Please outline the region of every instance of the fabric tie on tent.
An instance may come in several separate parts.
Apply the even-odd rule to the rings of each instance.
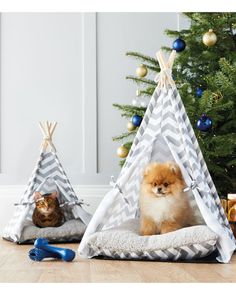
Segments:
[[[34,202],[28,202],[18,203],[14,203],[14,206],[23,206],[32,205],[36,202],[32,201]]]
[[[55,180],[50,177],[48,177],[39,185],[35,191],[39,192],[42,195],[50,193],[54,191],[60,192],[65,195],[69,200],[70,196],[69,197],[68,194],[60,184]],[[74,206],[78,205],[79,206],[84,205],[88,206],[90,205],[86,203],[85,204],[83,199],[79,199],[75,198],[74,199],[73,201],[67,201],[60,204],[60,207],[69,206]],[[34,199],[33,201],[18,203],[13,204],[16,206],[21,206],[34,205],[35,203]],[[31,197],[32,199],[33,195],[33,193]]]
[[[83,205],[90,206],[90,204],[86,203],[84,203],[84,200],[79,200],[81,201],[77,201],[65,202],[61,204],[60,203],[60,207],[69,206],[73,206],[78,205],[79,206]]]
[[[174,87],[175,83],[172,77],[172,68],[176,53],[176,51],[172,51],[172,52],[167,63],[164,61],[161,53],[159,50],[156,55],[159,62],[160,67],[160,71],[156,76],[154,80],[157,84],[157,88],[163,89],[162,90],[166,93],[168,90],[170,85]]]
[[[44,139],[44,143],[42,144],[47,145],[49,145],[52,151],[53,149],[54,153],[56,150],[54,145],[52,141],[52,138],[49,136],[45,136],[47,137],[44,137],[43,141]]]
[[[200,188],[200,187],[194,179],[189,186],[183,189],[183,192],[188,192],[188,191],[196,189],[202,192],[210,193],[210,192],[207,188],[205,189]]]
[[[52,136],[55,130],[57,124],[56,122],[53,124],[48,122],[48,121],[45,123],[39,122],[39,125],[44,137],[41,146],[40,150],[41,149],[42,149],[46,150],[48,146],[50,147],[51,151],[56,152],[56,149],[52,141]]]

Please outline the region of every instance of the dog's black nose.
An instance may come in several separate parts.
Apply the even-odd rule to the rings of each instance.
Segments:
[[[161,192],[162,190],[162,188],[160,186],[158,189],[158,192]]]

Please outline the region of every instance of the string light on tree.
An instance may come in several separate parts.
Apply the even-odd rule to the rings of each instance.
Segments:
[[[141,92],[138,88],[136,91],[136,95],[138,98],[141,94]]]
[[[129,152],[129,150],[123,145],[121,145],[117,150],[117,156],[121,158],[126,158]]]
[[[147,108],[148,104],[148,101],[145,99],[143,99],[140,104],[142,106],[140,107]]]
[[[133,100],[132,98],[132,105],[134,106],[138,106],[138,101],[135,97]]]
[[[209,47],[214,46],[217,41],[217,37],[215,33],[214,33],[212,29],[211,29],[203,35],[202,40],[205,45]]]
[[[140,78],[142,78],[146,76],[148,72],[148,70],[146,66],[142,64],[136,69],[136,75]]]

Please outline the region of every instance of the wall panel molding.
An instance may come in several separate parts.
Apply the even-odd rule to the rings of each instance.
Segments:
[[[82,30],[83,34],[82,39],[82,47],[83,45],[82,53],[83,75],[83,93],[82,97],[83,113],[82,123],[83,127],[83,162],[82,173],[85,173],[89,175],[93,175],[97,173],[98,169],[97,165],[98,161],[97,157],[98,153],[97,128],[97,57],[96,22],[96,13],[83,13],[82,18]]]

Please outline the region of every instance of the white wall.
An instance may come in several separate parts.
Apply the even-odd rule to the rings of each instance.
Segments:
[[[172,41],[163,33],[166,28],[177,29],[177,17],[176,13],[47,13],[1,13],[1,91],[0,102],[1,106],[0,137],[1,141],[0,158],[0,199],[3,200],[5,188],[14,190],[8,195],[16,198],[20,197],[13,192],[21,192],[28,180],[37,159],[42,136],[37,124],[38,120],[45,120],[58,121],[58,126],[55,132],[54,141],[57,148],[59,157],[72,183],[76,185],[103,185],[108,184],[111,174],[117,176],[120,169],[118,165],[119,160],[116,155],[116,150],[119,144],[112,142],[112,137],[126,131],[126,120],[122,119],[119,112],[112,107],[112,103],[119,103],[130,104],[135,95],[137,86],[126,80],[125,75],[134,74],[139,62],[125,56],[126,51],[138,51],[153,56],[162,45],[170,45]],[[2,207],[4,214],[8,214],[7,205]],[[186,20],[181,20],[181,26],[186,25]],[[12,189],[17,185],[18,190]]]
[[[126,121],[121,118],[119,112],[112,107],[112,103],[130,103],[135,96],[136,85],[125,80],[125,76],[134,73],[136,68],[139,63],[125,56],[126,51],[130,50],[139,51],[155,57],[156,51],[163,45],[170,45],[171,42],[164,33],[165,28],[176,28],[176,13],[103,13],[93,14],[69,13],[3,13],[1,19],[1,150],[0,156],[1,164],[0,185],[12,184],[25,184],[31,172],[38,155],[39,147],[42,136],[37,124],[39,120],[55,120],[59,122],[54,139],[61,160],[73,184],[103,184],[107,183],[111,174],[117,175],[119,171],[116,149],[119,144],[112,142],[112,137],[126,131]]]

